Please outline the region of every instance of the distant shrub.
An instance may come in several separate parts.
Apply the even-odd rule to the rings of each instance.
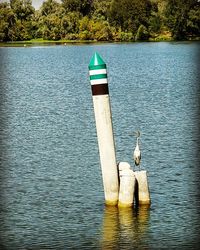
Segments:
[[[133,36],[132,32],[126,32],[118,31],[120,32],[115,32],[113,36],[115,41],[119,41],[126,42],[124,41],[130,42],[128,41],[133,41]]]
[[[74,40],[78,39],[78,34],[71,33],[67,33],[69,34],[66,34],[64,39],[69,40]]]
[[[85,31],[80,32],[78,36],[80,40],[91,40],[91,33],[87,30],[83,30]]]
[[[135,36],[135,41],[136,41],[140,40],[138,41],[148,40],[149,38],[149,33],[147,29],[144,25],[140,25]]]

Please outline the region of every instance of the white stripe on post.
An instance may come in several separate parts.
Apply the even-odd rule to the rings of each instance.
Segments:
[[[91,84],[91,85],[104,84],[108,84],[108,82],[107,78],[103,78],[105,79],[100,79],[90,80]]]
[[[96,70],[91,70],[89,71],[89,75],[94,75],[103,74],[107,74],[107,70],[105,69],[98,69]]]

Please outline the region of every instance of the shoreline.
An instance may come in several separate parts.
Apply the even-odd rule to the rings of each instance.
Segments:
[[[60,45],[77,45],[96,44],[102,44],[111,43],[115,44],[122,43],[141,43],[148,42],[146,43],[159,42],[199,42],[200,40],[200,38],[189,39],[183,40],[176,40],[172,38],[168,39],[151,39],[144,41],[106,41],[86,40],[56,40],[58,41],[51,40],[35,39],[24,41],[16,41],[0,42],[0,47],[25,47],[42,46],[46,46],[53,45],[51,46]]]

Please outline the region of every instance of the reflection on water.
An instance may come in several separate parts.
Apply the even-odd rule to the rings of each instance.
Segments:
[[[145,247],[147,242],[143,241],[148,230],[150,213],[150,207],[144,205],[134,209],[132,208],[124,208],[112,207],[106,206],[104,210],[104,215],[102,231],[102,249],[131,249],[135,246],[136,247],[140,246]]]
[[[200,204],[199,199],[199,161],[200,141],[198,124],[200,120],[199,111],[200,90],[196,59],[200,43],[167,43],[140,43],[73,46],[51,46],[28,48],[0,48],[0,55],[3,62],[0,66],[0,211],[0,249],[16,250],[29,249],[46,249],[50,250],[75,249],[110,249],[163,249],[194,249],[199,241],[200,228],[199,219]],[[88,62],[96,50],[106,61],[109,71],[109,88],[110,92],[117,161],[126,161],[133,164],[132,154],[135,143],[133,136],[128,135],[133,131],[141,130],[142,169],[147,170],[152,203],[151,209],[142,207],[133,210],[103,207],[104,198],[90,85],[88,75]]]
[[[117,207],[107,206],[104,211],[104,216],[102,232],[102,249],[115,249],[118,244],[118,240],[119,238],[118,233],[119,235],[119,224],[118,209]]]

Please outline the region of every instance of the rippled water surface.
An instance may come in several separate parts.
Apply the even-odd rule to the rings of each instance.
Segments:
[[[198,67],[197,63],[199,43],[136,43],[132,44],[116,44],[65,46],[30,47],[22,48],[0,48],[1,59],[0,86],[1,107],[0,112],[0,190],[1,197],[0,214],[0,248],[9,250],[22,249],[183,249],[198,248],[200,228],[199,217],[200,205],[198,193],[199,173],[199,103],[200,97]],[[136,142],[132,131],[141,130],[142,168],[147,170],[152,204],[150,208],[142,207],[135,209],[120,209],[104,206],[104,197],[98,151],[91,92],[88,74],[88,63],[96,50],[107,62],[117,161],[127,161],[133,165],[132,154]]]

